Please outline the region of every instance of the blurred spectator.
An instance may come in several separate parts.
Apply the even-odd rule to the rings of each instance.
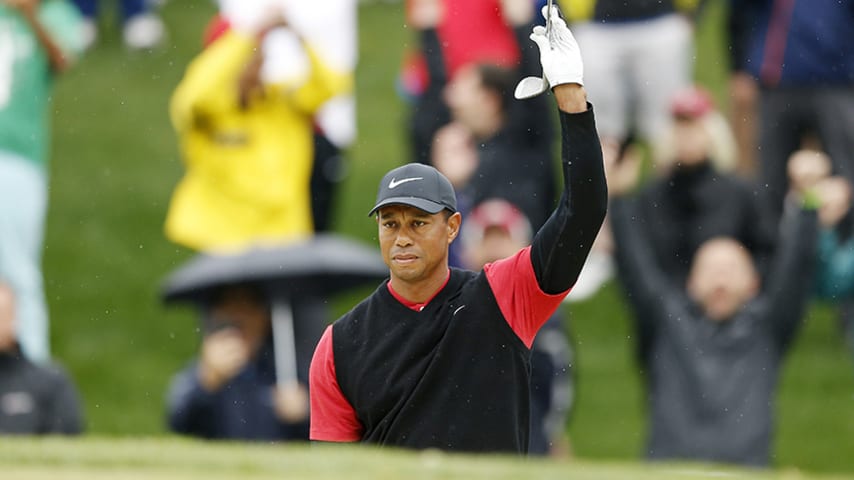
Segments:
[[[177,243],[199,250],[210,251],[239,249],[254,243],[280,242],[311,235],[313,231],[309,188],[313,157],[313,116],[321,105],[333,96],[350,90],[352,78],[327,67],[310,46],[305,47],[293,30],[284,27],[284,16],[269,22],[270,12],[262,10],[253,14],[232,17],[228,27],[210,30],[219,34],[188,68],[172,99],[171,110],[172,121],[180,137],[188,172],[175,190],[166,223],[166,235]]]
[[[764,288],[749,251],[736,238],[720,236],[703,241],[695,253],[685,284],[674,281],[652,256],[653,245],[638,224],[637,205],[625,196],[638,179],[638,161],[625,160],[609,166],[609,190],[612,195],[611,219],[616,243],[619,274],[634,307],[638,328],[649,343],[641,359],[647,385],[650,430],[645,456],[655,460],[700,460],[762,466],[769,464],[773,427],[774,397],[782,360],[797,331],[809,298],[816,236],[816,216],[810,196],[800,197],[800,208],[794,208],[783,227],[771,270]]]
[[[573,351],[562,325],[563,314],[558,309],[544,325],[536,336],[531,349],[531,427],[528,454],[536,455],[566,456],[570,454],[570,445],[566,428],[574,397],[574,381],[572,371]],[[463,246],[464,268],[479,270],[486,264],[511,256],[531,243],[532,233],[531,226],[527,219],[515,206],[502,199],[489,199],[477,205],[467,217],[463,225],[460,239]]]
[[[468,204],[475,204],[490,198],[504,198],[518,207],[531,222],[533,228],[537,229],[545,222],[555,199],[554,171],[550,160],[551,116],[539,108],[547,97],[518,101],[512,97],[513,90],[520,77],[515,71],[486,64],[465,66],[448,86],[445,94],[454,119],[469,131],[476,147],[477,164],[460,192]]]
[[[435,135],[431,152],[431,164],[446,176],[453,186],[457,197],[457,207],[462,212],[468,212],[471,207],[471,202],[463,193],[472,175],[478,167],[479,161],[474,137],[467,127],[460,122],[454,121],[440,128]],[[449,266],[461,266],[465,264],[461,257],[461,242],[454,242],[449,248]]]
[[[534,10],[532,0],[482,0],[477,2],[457,0],[407,0],[407,22],[420,33],[420,50],[412,53],[406,58],[401,78],[403,92],[413,99],[412,115],[410,119],[410,131],[415,162],[431,163],[431,149],[435,134],[440,127],[451,121],[451,114],[443,97],[446,84],[455,78],[460,70],[481,63],[510,68],[516,67],[520,60],[520,48],[532,49],[535,62],[534,69],[538,68],[536,51],[528,38]],[[542,115],[549,116],[548,109]]]
[[[314,228],[317,233],[330,231],[336,193],[347,174],[347,168],[344,152],[355,140],[357,132],[356,125],[356,105],[354,92],[349,90],[338,94],[323,104],[315,114],[314,159],[310,185]],[[318,54],[329,62],[329,66],[341,75],[347,75],[353,84],[358,55],[357,0],[328,0],[323,2],[289,2],[291,9],[300,10],[299,19],[306,18],[300,22],[301,31],[306,31],[310,42],[318,48]]]
[[[743,18],[740,29],[731,43],[743,52],[739,67],[745,68],[759,83],[759,127],[758,140],[761,184],[765,186],[767,201],[775,219],[781,215],[788,182],[785,163],[793,152],[800,148],[805,136],[814,134],[833,162],[833,172],[854,181],[854,165],[851,154],[854,150],[854,26],[854,3],[849,1],[825,0],[731,0],[731,9]]]
[[[759,88],[755,78],[749,72],[749,63],[746,50],[749,37],[753,34],[754,27],[751,23],[755,21],[757,16],[755,12],[759,2],[752,3],[728,0],[726,23],[727,34],[721,37],[725,42],[723,49],[729,53],[731,74],[729,80],[730,113],[729,117],[737,146],[737,172],[743,176],[752,177],[756,174],[757,164],[757,142],[758,114],[757,109],[759,93]]]
[[[716,114],[710,95],[698,86],[679,91],[673,98],[670,112],[674,119],[666,146],[662,145],[662,150],[669,152],[668,160],[661,162],[663,176],[656,177],[641,189],[637,197],[635,231],[644,236],[650,248],[648,253],[658,269],[675,285],[684,285],[697,251],[705,241],[722,236],[732,238],[745,246],[757,264],[761,275],[766,274],[776,239],[775,226],[770,223],[756,198],[755,187],[733,174],[721,171],[714,159],[716,148],[709,126],[709,119]],[[654,341],[643,326],[648,319],[639,319],[637,335],[639,354],[642,358],[649,353],[650,343]],[[623,162],[635,165],[641,161],[636,147],[629,146],[622,154],[624,158],[614,158],[622,153],[611,153],[608,163]],[[645,310],[637,307],[637,316],[643,315]]]
[[[819,245],[819,261],[817,290],[820,296],[836,300],[854,300],[854,238],[852,234],[852,217],[851,213],[852,199],[851,184],[845,177],[835,176],[823,179],[816,185],[815,190],[821,202],[819,217],[822,228]]]
[[[11,434],[80,434],[83,430],[82,412],[76,389],[67,374],[57,366],[40,366],[29,361],[21,354],[16,337],[16,327],[17,321],[15,295],[11,287],[0,280],[0,435]]]
[[[681,156],[690,156],[690,150],[703,150],[703,154],[718,172],[734,172],[737,168],[737,147],[731,127],[726,118],[716,107],[710,92],[698,85],[693,85],[671,93],[668,113],[671,117],[669,128],[659,137],[654,154],[656,165],[660,167],[662,176],[669,174],[676,163],[681,161]],[[680,136],[686,133],[685,127],[692,123],[703,130],[702,140],[698,142],[688,141]]]
[[[287,243],[313,234],[310,182],[314,152],[313,118],[323,104],[336,95],[351,93],[352,71],[338,71],[325,63],[333,55],[320,55],[311,40],[299,34],[298,26],[307,23],[306,12],[291,11],[280,2],[268,2],[264,5],[222,1],[222,14],[209,26],[205,49],[190,65],[172,100],[172,120],[182,140],[188,172],[175,191],[166,226],[167,236],[177,243],[206,252],[236,251],[258,244]],[[300,298],[294,306],[294,337],[297,354],[297,386],[277,386],[269,303],[262,293],[251,288],[236,287],[223,290],[210,304],[204,305],[210,312],[199,363],[178,375],[171,388],[169,422],[174,431],[210,438],[285,440],[308,439],[307,369],[314,348],[326,322],[325,306],[318,298]]]
[[[313,349],[325,325],[317,321],[317,312],[308,311],[318,303],[298,302],[295,306],[295,337],[304,340],[296,345],[299,388],[277,388],[274,351],[269,302],[261,291],[248,285],[237,285],[221,289],[215,294],[205,318],[204,335],[199,359],[174,377],[170,388],[168,410],[170,428],[179,433],[214,439],[269,440],[308,440],[308,408],[307,375]]]
[[[803,195],[810,191],[814,192],[820,205],[818,212],[820,228],[817,257],[815,292],[818,298],[830,301],[840,307],[840,327],[850,348],[854,349],[854,210],[852,210],[852,187],[848,179],[840,176],[830,176],[831,162],[824,152],[812,150],[798,150],[790,158],[788,165],[789,180],[793,190]]]
[[[162,42],[165,36],[165,27],[156,10],[157,4],[156,0],[119,0],[120,14],[123,41],[127,47],[136,50],[152,49]],[[96,43],[99,35],[98,26],[98,20],[99,0],[73,0],[85,18],[83,28],[84,46],[88,49]]]
[[[776,237],[775,227],[768,222],[757,196],[754,186],[719,167],[717,142],[713,135],[712,121],[716,125],[719,117],[710,95],[700,87],[690,87],[673,95],[669,111],[673,120],[666,147],[661,147],[670,155],[661,161],[663,177],[653,179],[638,195],[638,227],[646,236],[652,248],[651,252],[659,268],[678,285],[685,281],[697,248],[708,239],[720,236],[732,237],[745,246],[763,270],[766,262],[773,250]],[[628,155],[634,155],[637,151],[629,150]]]
[[[58,74],[68,68],[82,48],[79,32],[80,18],[75,8],[64,0],[0,0],[0,275],[8,280],[17,293],[18,305],[18,336],[23,353],[33,361],[44,362],[50,359],[48,316],[43,289],[41,262],[44,225],[48,199],[48,178],[50,102],[53,82]]]
[[[668,113],[671,94],[691,85],[693,66],[693,33],[691,16],[697,11],[700,0],[679,1],[623,0],[559,0],[562,10],[572,27],[584,55],[585,76],[591,86],[589,90],[590,100],[596,107],[599,133],[603,140],[621,143],[631,136],[636,136],[647,142],[654,143],[668,130],[671,120]]]
[[[226,18],[242,18],[264,8],[282,8],[289,23],[311,47],[323,64],[352,83],[358,56],[357,19],[357,0],[327,0],[323,2],[297,2],[286,0],[265,0],[261,2],[249,2],[242,0],[219,0],[221,11]],[[312,171],[310,184],[312,213],[314,228],[317,233],[329,230],[332,218],[335,194],[339,184],[345,178],[347,170],[343,151],[352,144],[356,136],[356,106],[353,92],[349,89],[335,95],[318,108],[314,117],[314,137]]]

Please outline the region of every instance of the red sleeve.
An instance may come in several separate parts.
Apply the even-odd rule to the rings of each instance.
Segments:
[[[529,246],[521,250],[513,256],[485,265],[484,271],[502,314],[512,329],[528,348],[530,348],[539,329],[555,311],[570,290],[556,294],[547,294],[540,288],[532,265]]]
[[[336,442],[352,442],[361,440],[363,428],[356,415],[355,411],[343,395],[337,382],[332,344],[332,326],[328,326],[316,347],[310,368],[309,380],[310,402],[311,409],[310,422],[310,439],[319,441]]]

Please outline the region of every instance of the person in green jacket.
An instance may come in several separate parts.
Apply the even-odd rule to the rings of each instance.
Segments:
[[[25,355],[32,360],[45,363],[50,357],[47,310],[45,304],[40,267],[44,225],[47,206],[50,102],[54,77],[67,69],[82,46],[80,35],[80,17],[75,7],[64,0],[0,0],[0,276],[6,277],[18,294],[19,322],[18,339]]]

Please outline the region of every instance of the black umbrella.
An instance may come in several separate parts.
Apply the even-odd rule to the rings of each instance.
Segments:
[[[200,254],[172,273],[162,287],[162,297],[165,302],[187,301],[204,304],[219,286],[252,283],[261,285],[270,294],[277,376],[277,383],[285,387],[296,383],[297,379],[291,301],[297,297],[331,294],[368,283],[377,283],[388,276],[388,270],[377,250],[340,236],[325,234],[278,246],[255,247],[237,254]]]

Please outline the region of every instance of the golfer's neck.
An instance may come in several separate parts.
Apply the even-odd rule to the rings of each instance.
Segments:
[[[398,277],[392,276],[390,280],[391,287],[396,294],[410,302],[415,303],[425,303],[432,299],[447,282],[450,274],[450,272],[446,264],[443,268],[437,268],[435,272],[428,277],[413,281],[409,281],[403,280]]]

